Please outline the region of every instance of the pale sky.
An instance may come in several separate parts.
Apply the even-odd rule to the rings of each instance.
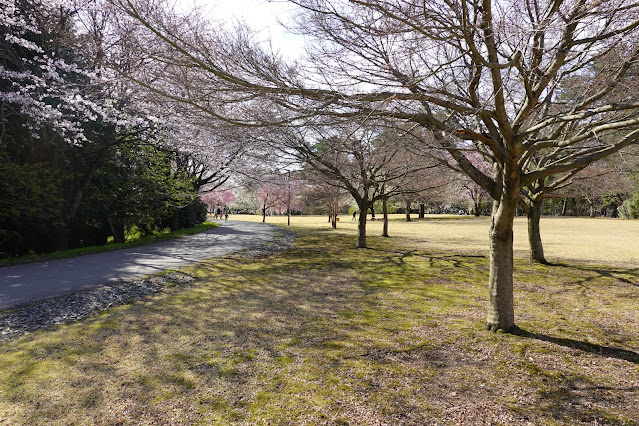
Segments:
[[[288,33],[277,21],[287,22],[294,14],[294,6],[284,0],[179,0],[186,6],[195,3],[206,8],[213,19],[227,22],[231,25],[238,20],[243,20],[253,28],[259,31],[262,39],[271,39],[275,50],[279,50],[286,58],[293,59],[300,56],[304,50],[304,38]]]

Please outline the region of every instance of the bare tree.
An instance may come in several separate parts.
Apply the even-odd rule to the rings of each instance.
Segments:
[[[282,152],[309,166],[317,173],[325,176],[325,182],[338,188],[348,191],[357,203],[359,211],[358,234],[357,247],[366,247],[366,213],[378,199],[382,201],[403,193],[421,179],[423,180],[425,172],[433,166],[409,154],[407,147],[410,142],[411,136],[402,130],[386,126],[386,122],[380,120],[362,125],[335,125],[328,127],[306,127],[304,132],[290,128],[278,133],[275,138]],[[387,226],[385,232],[387,236]]]
[[[410,221],[409,210],[413,200],[426,195],[442,188],[448,183],[452,173],[436,158],[426,151],[417,155],[410,150],[406,150],[407,140],[413,136],[403,135],[402,140],[395,140],[400,151],[395,155],[384,169],[389,179],[385,180],[382,191],[385,195],[381,196],[383,218],[384,222],[382,236],[389,237],[388,228],[388,202],[391,197],[401,198],[405,201],[407,210],[406,215],[407,221]],[[396,138],[402,131],[395,129],[394,133]],[[386,132],[385,137],[393,137]]]
[[[513,222],[521,189],[550,176],[570,172],[636,143],[639,137],[638,94],[623,91],[628,71],[638,58],[639,4],[626,0],[508,0],[500,2],[460,0],[407,1],[365,0],[291,0],[301,8],[299,31],[315,39],[308,62],[286,67],[274,53],[261,51],[246,31],[238,31],[236,37],[220,31],[205,31],[201,20],[162,13],[156,1],[114,0],[141,28],[140,48],[160,64],[147,69],[147,74],[134,77],[140,84],[175,101],[189,103],[209,115],[229,122],[253,126],[272,124],[299,124],[302,119],[319,115],[342,119],[353,117],[383,117],[411,122],[430,130],[435,144],[448,151],[463,171],[493,197],[490,245],[489,307],[486,324],[489,329],[514,330],[515,326],[513,295]],[[478,170],[466,156],[471,149],[479,151],[492,162],[491,175]],[[579,95],[567,101],[562,92],[571,78],[585,82]],[[600,57],[614,57],[607,66],[592,67]],[[263,100],[269,108],[256,110],[256,98]]]
[[[309,170],[305,173],[309,184],[304,188],[303,193],[304,198],[308,204],[321,205],[326,209],[331,220],[331,225],[335,230],[337,227],[337,219],[340,211],[348,202],[350,195],[347,191],[331,183],[328,177],[322,174]]]

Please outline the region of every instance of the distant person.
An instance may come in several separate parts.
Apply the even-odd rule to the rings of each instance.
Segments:
[[[228,211],[226,211],[224,217],[225,217],[225,221],[227,221],[229,216]]]
[[[356,210],[353,212],[352,219],[353,220],[357,219],[356,218],[356,214],[357,212]]]

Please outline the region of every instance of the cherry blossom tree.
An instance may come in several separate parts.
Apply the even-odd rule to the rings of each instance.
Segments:
[[[266,217],[269,212],[278,212],[287,211],[291,205],[292,199],[286,183],[267,183],[257,188],[257,197],[260,207],[262,215],[262,222],[266,222]]]
[[[213,190],[200,195],[201,200],[207,205],[209,212],[213,212],[217,207],[222,206],[227,206],[238,198],[232,190],[226,189],[217,188]]]

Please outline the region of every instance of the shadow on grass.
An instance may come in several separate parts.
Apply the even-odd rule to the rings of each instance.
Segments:
[[[579,270],[580,271],[594,273],[594,275],[577,282],[582,285],[600,278],[609,278],[615,280],[637,287],[639,287],[639,268],[628,269],[618,268],[614,269],[602,267],[571,264],[546,262],[546,266],[556,267]],[[633,277],[634,281],[623,276],[625,275]]]
[[[520,403],[515,409],[504,406],[502,390],[514,380],[494,367],[492,341],[485,344],[475,341],[471,317],[451,317],[450,313],[476,307],[475,295],[480,287],[453,288],[450,284],[485,281],[486,256],[430,253],[400,248],[373,237],[371,250],[354,249],[352,237],[320,235],[297,240],[295,249],[261,261],[230,256],[199,265],[196,284],[163,297],[112,310],[77,327],[70,327],[35,345],[28,357],[15,357],[0,367],[10,386],[0,388],[14,404],[24,400],[27,407],[43,407],[26,414],[25,424],[45,424],[63,418],[68,424],[79,418],[116,424],[136,419],[150,423],[170,423],[176,406],[184,423],[303,423],[326,424],[352,423],[427,424],[446,419],[448,407],[494,407],[503,415],[523,420],[517,409],[540,423],[547,418],[544,408],[556,419],[573,422],[599,415],[579,401],[591,402],[592,397],[580,395],[588,389],[619,407],[618,392],[607,397],[595,381],[582,378],[582,373],[552,377],[549,382],[526,384],[526,391],[549,396],[543,406]],[[638,363],[638,353],[519,330],[519,336]],[[500,339],[498,353],[509,354],[509,339]],[[521,381],[529,383],[538,376],[524,371]],[[497,419],[488,412],[481,412],[482,420]],[[66,379],[52,380],[54,369]],[[511,372],[511,359],[503,358],[503,363]]]
[[[608,358],[614,358],[628,361],[635,364],[639,364],[639,353],[629,350],[595,344],[583,341],[565,338],[555,337],[539,333],[535,333],[519,328],[511,333],[521,337],[542,341],[569,348],[580,350],[585,352],[592,353]]]

